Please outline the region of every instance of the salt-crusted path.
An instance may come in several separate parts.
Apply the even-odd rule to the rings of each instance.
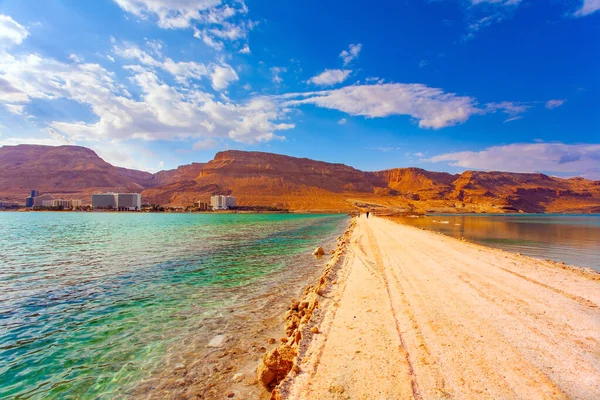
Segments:
[[[351,237],[347,255],[333,290],[322,303],[325,310],[319,324],[320,334],[315,334],[299,364],[301,370],[284,393],[290,399],[550,399],[600,399],[600,281],[597,276],[560,268],[550,263],[479,246],[378,218],[367,219],[362,216]]]

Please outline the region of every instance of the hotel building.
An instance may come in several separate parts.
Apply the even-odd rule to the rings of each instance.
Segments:
[[[225,210],[236,207],[236,198],[232,196],[216,195],[211,197],[211,205],[214,210]]]
[[[141,208],[141,194],[133,193],[105,193],[101,194],[96,194],[92,195],[92,209],[112,209],[122,211],[139,211]]]

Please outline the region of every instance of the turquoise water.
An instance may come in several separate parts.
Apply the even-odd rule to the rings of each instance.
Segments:
[[[160,372],[166,355],[179,344],[199,335],[212,336],[214,327],[205,322],[216,316],[222,316],[225,309],[244,304],[284,285],[287,278],[310,268],[310,252],[317,245],[333,241],[347,225],[347,217],[338,215],[257,215],[70,213],[0,213],[0,398],[106,398],[123,397],[142,380]]]
[[[402,221],[407,224],[444,233],[451,236],[460,237],[485,245],[544,259],[549,259],[573,265],[593,268],[600,271],[600,214],[536,214],[492,215],[474,214],[463,215],[439,214],[418,218],[403,218]]]

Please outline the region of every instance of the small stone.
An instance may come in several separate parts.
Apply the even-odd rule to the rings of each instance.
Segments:
[[[268,341],[269,344],[274,344],[276,341],[276,339],[274,338],[269,338]]]
[[[242,373],[237,373],[235,374],[234,374],[231,380],[233,383],[237,383],[241,382],[245,379],[245,375]]]
[[[227,394],[228,399],[229,398],[233,398],[235,395],[235,393],[233,392],[231,392]]]
[[[319,246],[319,247],[316,248],[313,253],[316,256],[321,256],[325,255],[325,252],[323,248]]]
[[[341,394],[345,392],[345,391],[344,387],[338,384],[334,384],[330,386],[329,390],[330,391],[328,392]]]
[[[185,365],[180,363],[180,364],[175,365],[174,369],[177,370],[184,369],[185,367]]]
[[[310,331],[315,334],[319,333],[319,330],[317,326],[313,326],[315,327],[312,327]]]

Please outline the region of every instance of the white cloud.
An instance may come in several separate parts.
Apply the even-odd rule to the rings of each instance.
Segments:
[[[566,101],[566,99],[553,99],[555,100],[550,100],[546,102],[545,107],[548,109],[552,109],[557,108],[563,105]]]
[[[194,143],[193,148],[195,150],[204,150],[216,147],[218,143],[215,139],[211,138],[208,138],[201,140]]]
[[[465,16],[467,23],[467,32],[460,38],[463,42],[474,38],[476,33],[486,27],[510,17],[514,11],[520,4],[522,0],[471,0],[465,8]]]
[[[6,146],[4,145],[12,146],[22,144],[42,145],[49,146],[72,145],[74,144],[74,142],[63,136],[58,133],[52,129],[49,128],[42,131],[42,137],[14,137],[4,138],[0,137],[0,146]]]
[[[75,54],[70,54],[69,57],[69,59],[75,62],[80,63],[84,61],[83,59]]]
[[[230,1],[216,0],[114,0],[123,10],[145,20],[156,20],[158,26],[164,29],[184,29],[193,28],[195,38],[201,39],[207,45],[219,51],[224,48],[223,40],[232,42],[246,39],[248,34],[258,23],[251,21],[241,21],[236,17],[247,14],[248,9],[243,0]]]
[[[261,97],[238,103],[229,100],[226,96],[217,100],[213,94],[190,87],[183,89],[168,85],[158,77],[153,68],[163,68],[177,76],[186,77],[196,70],[189,64],[147,57],[147,54],[135,53],[136,60],[143,60],[142,65],[129,66],[125,69],[130,75],[130,80],[139,94],[139,99],[133,99],[125,87],[118,82],[114,73],[97,64],[63,62],[33,54],[27,54],[16,57],[5,53],[0,59],[0,105],[15,110],[21,109],[33,99],[69,99],[88,107],[97,119],[91,122],[75,121],[52,121],[48,126],[70,141],[98,143],[93,146],[96,150],[102,143],[121,142],[132,139],[151,140],[179,140],[223,137],[246,143],[252,143],[280,138],[276,133],[294,126],[278,121],[286,118],[285,113],[273,99]],[[221,90],[238,77],[235,70],[224,64],[210,67],[210,78],[215,89]],[[105,152],[109,152],[111,146],[107,146]]]
[[[440,89],[428,87],[422,84],[389,83],[385,84],[348,86],[340,89],[303,93],[288,94],[282,97],[287,99],[283,106],[296,106],[306,104],[313,104],[320,107],[342,111],[352,115],[359,115],[374,118],[395,115],[409,115],[418,120],[420,127],[437,129],[458,124],[464,122],[472,115],[485,113],[485,110],[477,108],[475,99],[465,96],[459,96],[453,93],[446,93]]]
[[[234,69],[232,67],[226,64],[221,65],[214,65],[211,73],[212,87],[216,90],[222,90],[228,88],[229,84],[240,79]]]
[[[11,17],[7,15],[0,14],[0,50],[5,49],[13,45],[19,45],[28,37],[29,33],[25,27],[17,22]]]
[[[319,74],[309,79],[307,82],[317,85],[324,86],[329,86],[341,83],[346,80],[352,71],[351,70],[331,69],[327,69]]]
[[[238,51],[239,53],[244,54],[251,54],[251,51],[248,45],[246,43],[243,48]]]
[[[358,43],[360,44],[350,44],[348,50],[344,50],[338,55],[342,58],[344,66],[346,66],[352,62],[355,58],[357,58],[362,48],[362,44]]]
[[[141,49],[135,44],[127,43],[122,46],[113,46],[113,52],[117,55],[124,58],[136,60],[146,66],[161,69],[169,73],[175,78],[177,82],[185,85],[189,84],[191,79],[200,79],[209,75],[212,83],[212,87],[216,90],[221,90],[225,89],[233,82],[239,80],[238,76],[231,66],[223,62],[220,64],[212,63],[208,65],[196,62],[176,62],[169,58],[162,55],[159,48],[154,47],[153,51],[156,55],[156,57]],[[128,68],[136,69],[136,66],[130,66]]]
[[[506,123],[522,119],[524,117],[520,116],[513,116],[515,117],[511,117],[505,120],[504,123]]]
[[[520,172],[542,172],[584,176],[593,179],[600,179],[600,144],[574,144],[552,143],[517,143],[503,146],[493,146],[481,151],[467,151],[444,154],[433,157],[426,161],[437,162],[447,162],[451,165],[469,169],[475,169]]]
[[[283,82],[283,78],[281,77],[281,73],[283,73],[287,72],[287,68],[283,67],[271,67],[270,70],[272,74],[272,81],[277,84],[281,84]]]
[[[343,125],[345,125],[347,123],[347,119],[345,118],[343,118],[339,120],[338,123],[338,124]]]
[[[495,112],[500,111],[512,116],[522,113],[526,111],[530,108],[530,105],[522,103],[518,103],[514,102],[504,101],[505,102],[491,103],[486,104],[486,107],[489,112]]]
[[[583,0],[583,3],[581,7],[574,14],[574,16],[579,17],[581,17],[589,15],[599,10],[600,10],[600,0]]]
[[[204,21],[209,18],[216,18],[220,11],[225,13],[221,18],[233,11],[229,7],[221,10],[219,8],[222,2],[221,0],[115,0],[116,3],[124,10],[142,19],[156,18],[158,25],[162,28],[189,28],[194,21]]]

